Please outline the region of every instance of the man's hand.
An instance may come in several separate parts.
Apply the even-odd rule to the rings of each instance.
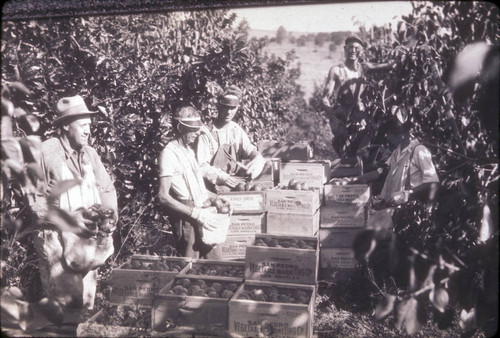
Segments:
[[[85,217],[89,215],[87,215],[87,210],[84,208],[79,208],[69,213],[73,218],[80,226],[84,226],[91,225],[95,222],[92,219]]]
[[[253,179],[259,176],[261,173],[264,167],[266,162],[264,158],[259,154],[252,160],[248,163],[246,173]]]
[[[232,189],[239,183],[236,179],[231,176],[231,175],[228,174],[222,177],[221,177],[223,184],[227,186]]]
[[[410,195],[412,192],[412,190],[404,190],[402,191],[393,193],[390,200],[390,204],[393,205],[400,205],[405,203],[408,202]]]
[[[331,108],[331,105],[328,98],[327,97],[323,97],[322,102],[325,107],[330,108]]]

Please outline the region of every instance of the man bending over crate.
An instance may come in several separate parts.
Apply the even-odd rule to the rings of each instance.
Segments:
[[[206,127],[202,128],[197,143],[196,153],[199,164],[203,167],[208,166],[212,166],[222,169],[225,173],[234,174],[242,169],[245,173],[253,179],[260,175],[265,165],[265,161],[263,157],[257,150],[256,146],[252,144],[246,132],[237,124],[233,120],[238,110],[241,97],[241,90],[235,86],[229,86],[224,92],[218,100],[218,115],[213,126],[210,130]],[[238,183],[228,175],[224,184],[232,188]],[[240,161],[246,159],[251,161],[245,166]]]

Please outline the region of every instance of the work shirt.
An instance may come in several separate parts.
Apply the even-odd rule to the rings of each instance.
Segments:
[[[389,201],[394,193],[406,190],[408,172],[410,176],[409,183],[409,188],[413,189],[425,183],[437,183],[439,180],[435,167],[432,161],[432,156],[429,150],[415,139],[413,139],[408,146],[401,150],[400,146],[393,151],[386,163],[389,167],[389,171],[380,196],[384,201]]]
[[[95,203],[99,203],[106,207],[117,211],[117,203],[116,190],[110,177],[103,165],[95,149],[89,146],[84,146],[78,151],[74,150],[66,140],[57,137],[48,139],[42,143],[41,160],[40,164],[44,178],[44,196],[38,196],[34,210],[39,213],[46,209],[45,204],[45,197],[58,182],[70,179],[82,179],[81,184],[74,187],[63,193],[55,202],[56,206],[68,211],[72,211],[80,207],[88,207]]]
[[[247,134],[239,125],[232,121],[231,121],[221,128],[217,128],[214,126],[210,129],[206,127],[202,127],[197,142],[197,149],[196,154],[199,165],[205,167],[213,165],[213,159],[218,150],[224,145],[234,148],[236,158],[235,161],[241,161],[241,159],[249,159],[252,152],[258,149],[250,140]]]
[[[159,165],[160,168],[159,177],[171,177],[171,188],[177,200],[193,200],[195,207],[202,207],[203,203],[208,199],[208,194],[203,179],[203,171],[196,160],[194,151],[188,146],[184,145],[182,141],[177,139],[169,142],[160,154]]]
[[[364,76],[363,66],[360,63],[357,70],[351,70],[346,65],[342,64],[337,66],[333,67],[333,71],[335,83],[334,91],[335,95],[335,103],[341,106],[345,109],[347,109],[356,104],[361,93],[363,92]]]

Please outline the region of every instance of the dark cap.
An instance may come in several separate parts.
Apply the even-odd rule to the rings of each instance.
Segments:
[[[359,38],[355,36],[348,36],[345,41],[345,45],[349,45],[347,44],[354,42],[361,44],[363,46],[365,46],[365,43]]]

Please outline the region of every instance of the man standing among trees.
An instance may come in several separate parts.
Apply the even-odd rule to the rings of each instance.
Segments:
[[[344,47],[345,59],[344,63],[336,66],[331,67],[325,83],[322,95],[322,101],[326,109],[328,117],[330,121],[330,125],[333,136],[332,145],[334,149],[341,158],[355,156],[358,149],[366,144],[369,140],[369,135],[365,134],[369,131],[365,128],[367,115],[364,111],[364,106],[361,100],[361,96],[364,90],[364,76],[371,71],[382,70],[386,70],[390,68],[390,64],[386,63],[382,64],[375,64],[367,62],[361,62],[361,57],[363,50],[364,43],[358,38],[354,36],[346,38]],[[359,124],[361,130],[365,129],[366,132],[359,132],[357,138],[350,143],[348,141],[348,126],[354,123]],[[334,105],[331,105],[332,95],[334,100]]]
[[[203,128],[197,142],[197,160],[202,167],[212,166],[222,169],[225,173],[234,174],[242,167],[241,160],[246,159],[251,160],[244,169],[246,174],[253,179],[260,175],[265,165],[265,160],[257,150],[256,146],[252,144],[247,134],[233,119],[238,110],[241,97],[241,90],[235,86],[229,86],[218,100],[218,115],[211,130],[207,128]],[[234,187],[237,182],[229,176],[225,182],[229,187]]]
[[[88,208],[95,207],[105,210],[111,220],[105,230],[97,229],[95,236],[83,237],[69,231],[40,230],[34,238],[34,244],[39,256],[39,263],[42,285],[47,295],[65,306],[93,308],[97,279],[97,269],[114,251],[112,236],[117,218],[117,198],[115,188],[95,149],[88,145],[91,121],[90,116],[96,113],[89,111],[82,97],[78,95],[60,99],[57,104],[58,118],[52,123],[60,130],[59,137],[51,138],[43,142],[41,154],[41,167],[44,178],[44,195],[39,197],[32,208],[41,218],[48,209],[48,213],[59,208],[60,212],[67,212],[82,229],[89,231],[85,225],[95,221],[88,219]],[[74,180],[78,183],[60,194],[54,191],[58,189],[58,184],[67,180]]]
[[[203,177],[203,169],[199,166],[192,148],[202,126],[200,115],[196,109],[190,106],[184,106],[174,113],[172,126],[176,137],[166,145],[161,153],[159,161],[159,175],[160,179],[159,196],[159,203],[168,209],[171,223],[178,240],[178,250],[184,257],[199,258],[220,259],[221,252],[220,246],[209,245],[202,242],[202,234],[203,228],[214,229],[218,226],[214,213],[205,207],[212,194],[206,189]]]

